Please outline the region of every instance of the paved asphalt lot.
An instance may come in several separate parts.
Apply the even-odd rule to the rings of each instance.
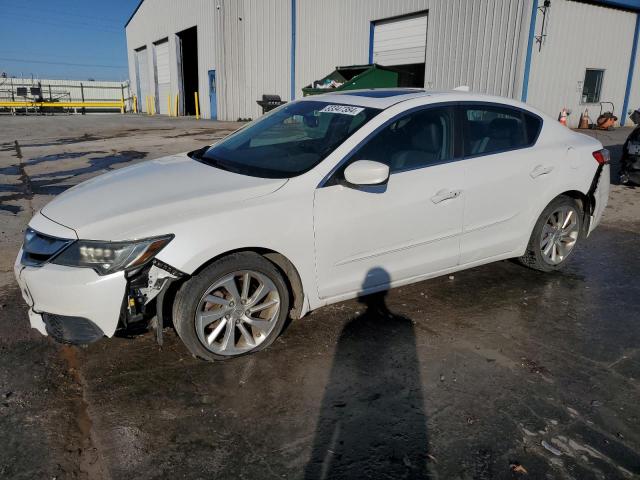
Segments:
[[[105,340],[84,348],[61,346],[31,330],[11,269],[24,228],[34,211],[68,187],[103,171],[204,145],[238,127],[234,124],[143,116],[90,115],[65,117],[0,117],[0,477],[13,479],[114,478],[231,478],[235,479],[398,478],[481,479],[504,478],[638,478],[640,471],[640,189],[614,185],[603,223],[576,254],[569,268],[560,274],[542,274],[505,261],[364,298],[326,307],[292,324],[268,351],[225,363],[207,364],[191,357],[170,328],[165,331],[165,347],[158,348],[151,333]],[[628,129],[598,134],[617,160]]]

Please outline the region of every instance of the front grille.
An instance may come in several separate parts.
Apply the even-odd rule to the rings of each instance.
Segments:
[[[22,264],[28,266],[40,266],[49,261],[74,241],[67,239],[63,239],[46,235],[29,228],[26,228],[23,246],[23,254],[21,260]]]

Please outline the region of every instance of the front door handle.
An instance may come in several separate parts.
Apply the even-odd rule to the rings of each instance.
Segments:
[[[456,198],[461,195],[462,191],[460,190],[452,190],[445,189],[438,191],[435,195],[431,197],[431,201],[435,204],[437,204],[443,201]]]
[[[553,166],[549,166],[537,165],[530,173],[531,178],[536,178],[543,175],[550,173],[553,169],[554,168]]]

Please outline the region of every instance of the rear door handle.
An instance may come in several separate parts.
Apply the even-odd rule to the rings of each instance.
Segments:
[[[543,175],[550,173],[554,168],[553,166],[549,166],[537,165],[530,173],[531,178],[536,178]]]
[[[456,198],[461,195],[462,191],[460,190],[452,190],[445,189],[438,191],[435,195],[431,197],[431,201],[435,204],[437,204],[443,201]]]

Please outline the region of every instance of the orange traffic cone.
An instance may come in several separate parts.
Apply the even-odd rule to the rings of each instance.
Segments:
[[[581,129],[587,129],[589,128],[590,120],[588,112],[588,109],[584,109],[586,110],[581,114],[578,128]]]
[[[566,108],[563,108],[560,113],[558,119],[558,120],[562,125],[567,126],[567,113]]]

